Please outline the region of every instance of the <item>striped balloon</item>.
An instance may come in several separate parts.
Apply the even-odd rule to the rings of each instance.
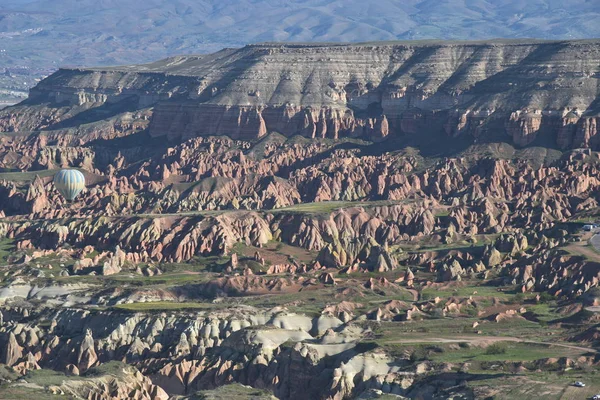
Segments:
[[[85,188],[85,178],[83,174],[79,171],[74,169],[64,169],[55,174],[54,179],[54,184],[57,189],[63,196],[66,200],[70,202]]]

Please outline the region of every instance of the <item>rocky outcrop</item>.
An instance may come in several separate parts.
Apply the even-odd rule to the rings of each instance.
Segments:
[[[13,332],[10,332],[5,340],[4,347],[2,353],[2,363],[8,366],[12,366],[16,364],[23,356],[22,348],[17,341],[15,336]]]
[[[527,41],[442,43],[384,43],[345,45],[253,45],[238,49],[227,49],[206,57],[190,56],[164,60],[148,65],[98,69],[62,69],[31,90],[29,104],[60,103],[68,106],[41,109],[27,105],[13,107],[0,114],[0,131],[19,131],[62,128],[80,114],[93,114],[96,108],[139,110],[149,106],[155,107],[150,126],[150,135],[186,139],[197,136],[226,135],[235,138],[257,139],[271,132],[315,138],[363,137],[377,141],[391,134],[442,131],[451,136],[469,134],[476,138],[483,137],[501,121],[516,145],[525,146],[540,136],[555,137],[560,147],[597,147],[597,110],[593,107],[599,95],[597,88],[599,49],[598,40],[553,42]],[[567,62],[576,56],[582,61],[576,64]]]
[[[85,379],[66,379],[59,385],[52,385],[47,388],[47,392],[57,395],[94,398],[100,400],[107,400],[125,398],[132,398],[142,400],[168,400],[170,397],[162,388],[152,383],[150,379],[142,374],[133,367],[117,363],[112,363],[96,372],[96,376]]]
[[[48,179],[36,178],[30,183],[0,182],[0,196],[9,215],[0,224],[0,234],[14,240],[20,251],[35,251],[27,256],[27,264],[50,252],[60,250],[74,259],[70,273],[83,274],[98,273],[110,275],[141,262],[186,261],[198,256],[225,255],[239,242],[259,248],[274,240],[316,252],[320,265],[353,271],[364,270],[383,272],[395,269],[398,264],[387,247],[430,239],[450,244],[473,240],[476,235],[512,232],[481,253],[457,260],[467,270],[471,267],[478,271],[499,265],[506,259],[500,252],[516,257],[531,245],[522,230],[544,231],[598,206],[593,192],[600,186],[600,171],[594,161],[597,153],[576,150],[551,166],[535,167],[527,163],[486,158],[442,160],[430,167],[413,172],[418,160],[409,158],[397,163],[391,155],[357,157],[350,151],[329,153],[328,146],[269,146],[263,150],[268,157],[260,159],[246,155],[231,147],[246,145],[226,139],[194,139],[185,144],[167,150],[163,159],[153,164],[141,165],[136,173],[123,174],[117,179],[113,170],[108,180],[90,184],[81,201],[66,207]],[[163,173],[153,179],[149,171],[169,170],[169,179],[192,180],[201,173],[192,162],[199,153],[212,168],[205,173],[225,176],[202,179],[181,195],[174,189],[163,189]],[[319,203],[327,200],[344,201],[376,200],[383,197],[389,203],[328,209],[330,203]],[[311,207],[324,207],[324,213],[296,212],[294,206],[281,212],[276,209],[291,202],[316,202]],[[276,262],[270,271],[307,271],[306,266],[279,267],[290,263]],[[260,172],[271,175],[274,171],[289,178],[270,176],[261,180],[254,179]],[[462,273],[440,273],[440,279],[455,278]],[[298,154],[300,166],[290,168],[291,158]],[[231,185],[220,186],[220,178],[231,179]],[[266,207],[260,212],[235,208]],[[197,202],[190,202],[192,192],[199,194]],[[484,264],[476,267],[473,258],[479,258]],[[324,152],[327,158],[311,158]],[[177,210],[180,215],[170,215],[168,210]],[[455,259],[444,260],[450,268]],[[85,256],[95,250],[99,253],[93,257]],[[260,182],[270,180],[266,187]],[[146,215],[126,217],[138,213]]]
[[[83,340],[80,346],[77,359],[77,367],[80,372],[84,372],[94,365],[98,362],[98,358],[95,351],[95,346],[94,341],[91,330],[87,329]]]

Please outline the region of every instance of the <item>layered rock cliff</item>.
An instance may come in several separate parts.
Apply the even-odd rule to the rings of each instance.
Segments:
[[[181,56],[145,65],[95,69],[62,69],[33,88],[27,103],[3,111],[0,115],[0,130],[18,130],[55,129],[76,118],[88,118],[98,108],[104,113],[155,107],[150,126],[151,135],[173,138],[187,138],[206,135],[226,135],[236,138],[259,138],[274,130],[287,136],[298,134],[308,137],[324,137],[357,136],[378,139],[397,133],[424,135],[442,131],[451,136],[467,134],[483,139],[497,128],[506,132],[517,145],[528,145],[540,136],[551,137],[561,148],[597,146],[599,79],[600,42],[596,40],[551,42],[535,41],[444,42],[390,42],[343,45],[264,44],[224,50],[207,56]],[[34,104],[50,104],[51,111],[31,112]]]

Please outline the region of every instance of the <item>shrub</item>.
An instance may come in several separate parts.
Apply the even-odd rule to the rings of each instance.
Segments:
[[[474,307],[470,307],[465,310],[465,314],[467,314],[469,316],[474,317],[478,315],[478,310]]]
[[[547,303],[555,299],[554,298],[554,297],[547,292],[544,292],[540,294],[540,298],[539,302],[542,303]]]
[[[442,347],[438,346],[428,346],[427,349],[428,352],[437,353],[444,353],[445,351],[446,350]]]
[[[494,343],[492,344],[486,348],[485,353],[487,355],[494,355],[505,354],[506,352],[506,346],[500,343]]]
[[[517,293],[514,297],[512,301],[513,303],[518,304],[523,303],[525,299],[525,295],[524,297],[523,293]]]
[[[428,360],[428,351],[423,347],[420,346],[415,348],[412,352],[410,356],[410,360],[411,362],[424,361]]]

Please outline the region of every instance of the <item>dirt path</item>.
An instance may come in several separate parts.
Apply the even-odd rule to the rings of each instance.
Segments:
[[[476,344],[481,344],[487,342],[512,342],[538,344],[567,348],[583,352],[589,352],[598,353],[599,351],[592,348],[559,343],[552,343],[537,341],[525,340],[515,337],[489,336],[479,336],[475,337],[471,336],[460,336],[451,339],[449,338],[441,338],[437,337],[429,338],[424,338],[406,339],[390,342],[393,343],[457,343],[466,342]]]
[[[588,242],[573,243],[568,245],[565,249],[574,255],[581,255],[593,261],[600,262],[600,235],[596,234],[590,238]],[[589,243],[591,247],[586,246]]]

